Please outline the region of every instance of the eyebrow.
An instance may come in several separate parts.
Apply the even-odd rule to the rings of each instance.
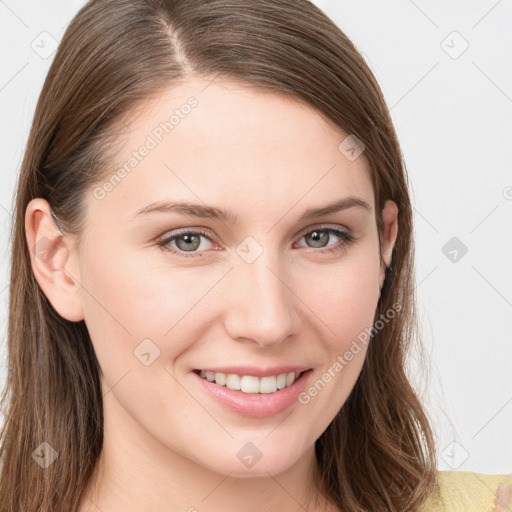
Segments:
[[[238,223],[238,216],[228,211],[221,208],[186,202],[157,201],[146,206],[137,211],[133,217],[134,218],[157,212],[162,213],[176,213],[198,218],[209,218],[223,221],[234,224]],[[369,212],[373,211],[371,207],[366,201],[359,197],[353,196],[348,196],[320,207],[310,208],[305,211],[298,220],[308,220],[351,208],[357,207]]]

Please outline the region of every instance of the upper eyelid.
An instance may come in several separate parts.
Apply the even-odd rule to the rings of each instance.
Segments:
[[[176,232],[172,231],[166,233],[159,238],[160,241],[164,241],[168,239],[178,237],[183,234],[193,233],[198,234],[207,238],[214,242],[215,237],[209,234],[211,232],[206,228],[197,228],[192,227],[179,229]],[[315,230],[322,230],[333,229],[351,234],[352,234],[352,230],[344,226],[328,224],[315,224],[302,229],[296,236],[301,238],[305,235]]]
[[[301,236],[317,229],[319,230],[328,229],[333,229],[346,232],[348,233],[352,233],[352,230],[347,227],[338,225],[324,224],[316,224],[299,231],[298,236]]]

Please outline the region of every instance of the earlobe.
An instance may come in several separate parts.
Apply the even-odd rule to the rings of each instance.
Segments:
[[[80,292],[77,255],[74,249],[74,239],[70,236],[63,235],[54,222],[48,202],[41,198],[35,198],[28,204],[25,214],[25,231],[32,269],[34,276],[43,292],[59,315],[70,321],[80,321],[84,318]]]

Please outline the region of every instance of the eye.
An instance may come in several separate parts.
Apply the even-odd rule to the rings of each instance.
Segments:
[[[318,248],[322,250],[316,252],[324,252],[337,253],[346,249],[355,239],[353,235],[347,231],[342,230],[330,227],[319,227],[315,229],[307,232],[301,237],[313,244],[312,249]],[[325,245],[333,235],[338,238],[340,242],[331,246]]]
[[[355,239],[350,232],[331,227],[319,227],[304,233],[301,237],[305,239],[312,244],[311,249],[319,249],[315,252],[325,253],[323,252],[338,253],[346,249]],[[205,250],[197,251],[201,246],[201,238],[204,238],[211,243],[212,241],[210,237],[205,231],[200,231],[185,230],[180,232],[172,234],[157,242],[157,245],[163,249],[184,257],[202,257]],[[341,241],[331,246],[325,245],[333,235]]]
[[[202,252],[195,253],[197,249],[201,246],[201,238],[205,238],[211,242],[210,237],[203,231],[183,231],[169,236],[162,240],[157,242],[157,245],[163,249],[172,252],[177,253],[186,257],[195,256],[203,256]],[[176,247],[171,246],[172,243],[176,243]],[[190,255],[185,253],[192,253]]]

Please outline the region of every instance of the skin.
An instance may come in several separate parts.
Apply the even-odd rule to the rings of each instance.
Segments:
[[[345,402],[357,379],[367,351],[364,347],[308,404],[298,404],[276,416],[256,420],[231,412],[205,394],[190,371],[207,366],[302,364],[312,367],[311,385],[348,349],[357,335],[372,325],[385,272],[397,234],[397,205],[388,200],[382,213],[385,229],[380,249],[369,170],[364,154],[351,162],[337,147],[346,135],[308,105],[280,95],[266,93],[221,79],[210,84],[195,78],[150,100],[125,123],[123,141],[111,168],[119,168],[165,118],[193,95],[199,103],[104,199],[95,198],[92,190],[86,194],[86,223],[80,250],[73,236],[60,234],[49,214],[48,204],[42,198],[33,199],[26,211],[26,230],[29,247],[46,236],[54,249],[47,258],[32,257],[33,270],[38,283],[60,316],[72,321],[85,320],[101,367],[105,422],[105,442],[98,473],[82,504],[82,511],[192,510],[215,512],[276,510],[297,511],[333,510],[314,489],[312,477],[317,467],[313,445]],[[184,200],[224,208],[238,215],[238,224],[171,213],[155,213],[133,219],[136,211],[157,200]],[[360,197],[370,205],[370,211],[356,207],[300,222],[302,211],[351,195]],[[208,231],[195,252],[204,256],[188,257],[183,239],[168,244],[181,254],[163,250],[155,241],[183,228]],[[356,240],[348,244],[336,235],[329,235],[322,244],[305,235],[326,226],[352,232]],[[148,367],[133,355],[137,345],[149,337],[161,353]],[[249,236],[262,247],[262,253],[250,265],[235,250]],[[235,454],[250,441],[263,455],[253,467],[245,467]],[[342,247],[337,254],[322,252],[324,246]]]
[[[512,504],[512,485],[508,485],[503,483],[499,485],[496,499],[495,512],[506,512],[511,510]]]

